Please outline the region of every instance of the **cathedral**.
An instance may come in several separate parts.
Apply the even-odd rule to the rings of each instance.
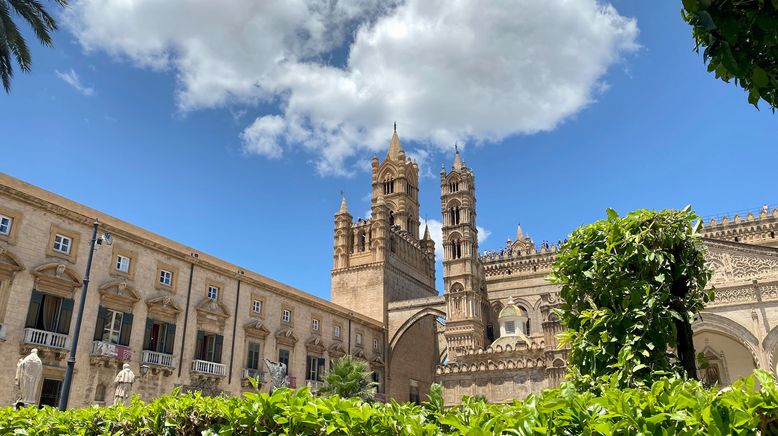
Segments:
[[[440,296],[435,289],[434,244],[427,229],[419,237],[418,166],[406,156],[395,129],[385,159],[372,158],[372,206],[370,219],[353,221],[344,199],[336,216],[331,301],[379,321],[386,327],[390,354],[385,376],[388,396],[402,400],[423,398],[433,381],[443,385],[446,404],[455,404],[464,395],[481,396],[492,402],[507,402],[560,384],[566,372],[566,349],[558,347],[556,336],[564,329],[552,309],[560,305],[558,287],[546,281],[559,246],[545,242],[539,245],[520,228],[501,250],[481,253],[478,246],[475,170],[467,167],[457,149],[450,168],[440,172],[440,188],[443,252],[443,288]],[[774,353],[778,343],[778,225],[778,209],[763,208],[756,214],[751,212],[705,223],[702,237],[715,273],[711,283],[715,288],[715,297],[694,324],[695,350],[704,354],[710,366],[699,373],[703,382],[724,386],[760,367],[775,373]]]
[[[420,232],[419,166],[406,155],[395,129],[384,158],[372,158],[370,218],[353,218],[344,197],[334,217],[333,263],[330,301],[320,298],[4,174],[0,173],[0,353],[9,357],[0,361],[0,404],[11,405],[20,397],[14,379],[17,361],[36,349],[43,365],[42,379],[34,394],[38,404],[55,406],[59,402],[68,354],[75,354],[75,369],[69,406],[105,405],[114,395],[116,373],[126,364],[137,375],[132,392],[147,401],[177,389],[213,394],[237,395],[254,389],[253,379],[263,393],[270,389],[265,359],[286,365],[290,386],[320,389],[333,360],[348,354],[368,362],[381,400],[424,401],[432,383],[442,384],[446,405],[456,404],[464,395],[481,396],[492,402],[508,402],[559,384],[566,374],[567,350],[558,346],[556,338],[563,328],[552,309],[560,305],[558,287],[546,281],[559,246],[543,242],[538,244],[519,226],[501,250],[480,252],[478,245],[476,173],[456,151],[449,166],[440,171],[440,210],[442,219],[443,281],[440,291],[436,286],[435,244],[427,228]],[[775,374],[778,335],[778,209],[763,209],[708,221],[703,227],[703,238],[714,273],[715,300],[708,304],[693,325],[695,350],[704,354],[709,365],[698,374],[706,384],[724,386],[760,367]],[[98,225],[103,243],[96,245],[82,323],[76,321],[93,226]]]

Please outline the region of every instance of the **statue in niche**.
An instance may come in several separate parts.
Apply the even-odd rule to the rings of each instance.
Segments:
[[[288,387],[289,381],[287,375],[287,369],[286,365],[282,362],[273,362],[268,359],[265,359],[265,363],[270,373],[271,379],[271,395],[274,390],[279,388]]]
[[[37,398],[38,384],[42,377],[42,362],[38,356],[38,350],[34,348],[29,355],[19,360],[17,364],[17,369],[15,378],[20,397],[18,402],[24,405],[37,404]]]
[[[114,400],[114,405],[121,404],[126,404],[126,400],[130,398],[132,386],[135,376],[131,370],[129,364],[125,363],[122,370],[117,374],[114,380],[115,387]]]

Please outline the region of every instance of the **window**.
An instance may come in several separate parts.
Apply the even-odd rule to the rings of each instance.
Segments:
[[[514,334],[515,332],[515,322],[513,321],[507,321],[505,324],[505,328],[506,334]]]
[[[341,328],[339,325],[335,325],[334,328],[333,332],[333,336],[336,338],[340,338],[341,336]]]
[[[204,332],[202,331],[198,331],[195,353],[195,359],[217,363],[221,363],[221,358],[223,342],[223,336]]]
[[[284,363],[286,367],[286,373],[288,374],[289,372],[290,354],[289,350],[283,349],[279,349],[279,353],[278,360],[279,363]]]
[[[100,306],[98,310],[98,314],[94,336],[94,340],[112,344],[128,346],[129,344],[133,318],[132,314],[113,310]]]
[[[450,210],[450,215],[451,223],[452,225],[456,225],[460,224],[460,211],[459,206],[453,206]]]
[[[378,351],[379,348],[378,343],[378,339],[373,338],[373,349],[374,351]]]
[[[395,217],[394,212],[395,211],[391,210],[389,212],[389,225],[392,226],[395,224]]]
[[[160,270],[159,282],[161,285],[168,286],[172,286],[173,280],[173,273],[170,271],[164,270]]]
[[[494,329],[492,324],[487,324],[486,329],[486,335],[488,340],[490,341],[494,341]]]
[[[254,314],[261,314],[262,310],[262,300],[254,299],[252,302],[252,307],[251,309]]]
[[[173,354],[174,341],[175,337],[176,325],[174,324],[162,322],[147,318],[146,322],[143,346],[143,349],[146,350],[168,354]]]
[[[260,359],[260,343],[250,341],[248,344],[247,359],[246,368],[254,370],[261,370]]]
[[[60,234],[56,234],[54,240],[53,250],[60,253],[69,255],[70,253],[72,241],[69,237]]]
[[[207,295],[208,299],[215,301],[218,300],[219,293],[219,289],[218,287],[209,285],[207,291]]]
[[[306,380],[313,381],[322,381],[325,371],[325,360],[323,357],[308,355],[306,362]]]
[[[361,346],[362,344],[362,335],[361,333],[357,333],[355,337],[355,342],[357,346]]]
[[[65,299],[33,290],[26,320],[25,327],[40,330],[63,334],[68,334],[71,320],[74,303],[72,299]]]
[[[366,234],[364,230],[359,232],[358,237],[358,251],[360,252],[364,252],[366,248]]]
[[[420,397],[418,385],[412,385],[411,384],[410,389],[409,401],[416,404],[420,404]]]
[[[10,233],[13,220],[12,218],[4,215],[0,215],[0,235],[10,236]]]
[[[286,323],[292,322],[291,321],[291,311],[287,309],[284,309],[282,312],[282,321]]]
[[[392,194],[394,191],[394,182],[393,178],[389,177],[387,177],[384,182],[384,194]]]
[[[122,272],[128,273],[130,268],[130,258],[125,256],[119,255],[117,255],[116,260],[116,270]]]
[[[319,330],[319,320],[317,319],[313,319],[312,322],[312,330],[316,332],[320,331]]]
[[[449,192],[453,193],[459,191],[459,183],[458,181],[454,181],[454,182],[449,183]]]
[[[461,243],[459,240],[455,240],[453,241],[452,242],[452,258],[455,259],[460,259],[462,256],[462,248]]]

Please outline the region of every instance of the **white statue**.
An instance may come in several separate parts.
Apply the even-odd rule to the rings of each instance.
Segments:
[[[130,369],[130,364],[125,363],[122,370],[116,375],[114,382],[115,386],[114,401],[114,405],[119,404],[125,404],[126,400],[130,398],[132,386],[135,377],[134,373]]]
[[[20,401],[26,405],[37,403],[37,392],[38,384],[41,379],[42,373],[42,362],[37,354],[38,349],[32,349],[29,355],[19,360],[16,373],[16,383],[20,393]]]
[[[288,387],[289,383],[286,364],[282,362],[275,363],[269,360],[270,359],[265,359],[266,365],[270,373],[271,379],[271,392],[278,388]]]

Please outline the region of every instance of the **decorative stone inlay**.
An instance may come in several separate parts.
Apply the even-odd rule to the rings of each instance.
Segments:
[[[710,283],[714,285],[737,281],[746,281],[754,279],[763,279],[773,277],[778,277],[778,258],[763,257],[752,255],[744,255],[725,252],[713,251],[708,254],[708,261],[714,266],[714,273]]]

